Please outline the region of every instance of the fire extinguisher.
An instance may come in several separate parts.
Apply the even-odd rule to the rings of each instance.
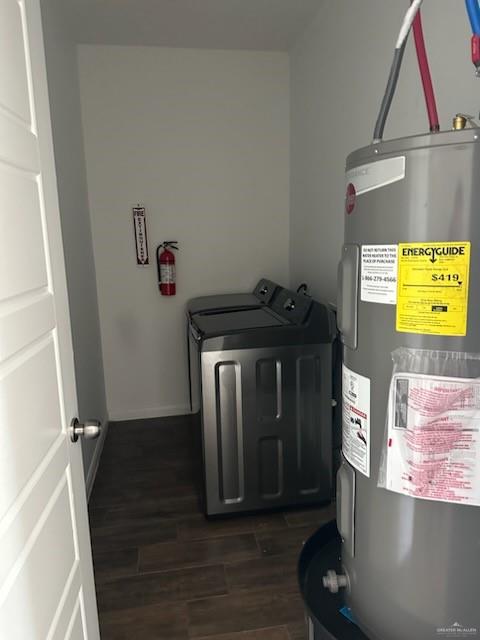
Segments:
[[[172,296],[176,294],[176,284],[175,261],[175,257],[171,249],[178,250],[177,241],[165,241],[158,246],[156,251],[158,272],[159,288],[162,295],[167,296]]]

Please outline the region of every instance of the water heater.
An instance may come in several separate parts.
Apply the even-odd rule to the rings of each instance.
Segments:
[[[343,460],[338,475],[338,526],[342,539],[342,559],[346,600],[359,626],[371,640],[421,640],[480,636],[479,575],[480,571],[480,129],[472,128],[380,142],[352,153],[348,158],[346,178],[345,239],[339,269],[339,328],[343,345]]]

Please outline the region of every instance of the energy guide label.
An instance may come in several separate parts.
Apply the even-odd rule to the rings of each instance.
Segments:
[[[467,331],[468,301],[470,258],[470,242],[428,242],[399,244],[396,330],[400,332],[450,336],[465,336]]]
[[[394,375],[390,386],[388,412],[388,440],[386,444],[386,489],[416,498],[480,506],[480,380],[398,373]]]
[[[370,476],[370,379],[354,372],[343,364],[342,373],[342,395],[342,451],[344,456],[353,467],[368,477]]]

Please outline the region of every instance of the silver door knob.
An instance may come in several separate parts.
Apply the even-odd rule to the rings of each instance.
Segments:
[[[74,418],[71,423],[69,429],[70,437],[72,442],[77,442],[79,436],[83,436],[86,439],[93,439],[97,438],[100,434],[101,430],[101,422],[96,420],[88,420],[81,424],[77,418]]]

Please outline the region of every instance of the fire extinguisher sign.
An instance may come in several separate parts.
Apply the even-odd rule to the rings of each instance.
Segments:
[[[137,206],[132,208],[133,216],[136,251],[137,266],[145,266],[149,264],[149,259],[147,235],[146,224],[146,218],[145,207]]]

